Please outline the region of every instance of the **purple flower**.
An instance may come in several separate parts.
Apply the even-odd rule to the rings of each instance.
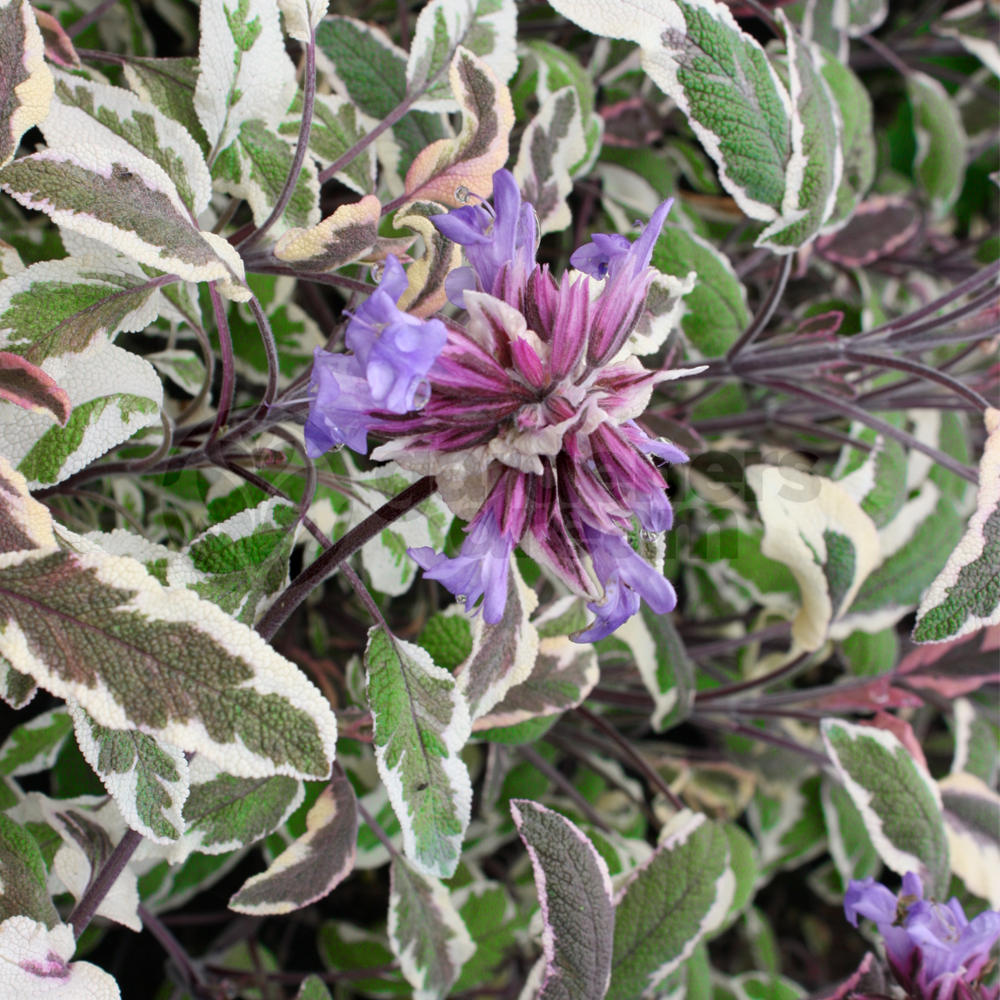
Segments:
[[[388,255],[381,284],[353,314],[346,333],[346,343],[363,366],[376,408],[402,415],[425,404],[429,390],[426,381],[427,374],[447,340],[447,330],[439,320],[424,320],[400,311],[396,304],[409,285],[406,274],[398,258]]]
[[[596,575],[604,584],[604,599],[602,603],[589,603],[588,607],[597,617],[591,628],[576,636],[577,642],[595,642],[608,636],[639,610],[641,596],[656,614],[666,614],[676,607],[676,595],[671,584],[636,552],[625,538],[586,527],[585,532]]]
[[[468,534],[457,557],[451,559],[429,547],[409,549],[408,554],[423,568],[425,577],[440,582],[464,604],[467,612],[473,608],[480,596],[484,597],[482,608],[484,621],[492,625],[501,621],[506,601],[510,558],[518,541],[509,534],[501,531],[496,515],[492,509],[484,508],[466,530]]]
[[[314,366],[309,390],[310,402],[309,414],[305,427],[306,454],[315,459],[335,446],[345,443],[355,451],[364,454],[367,449],[367,430],[371,421],[369,416],[374,406],[370,387],[361,364],[356,356],[329,353],[318,347],[314,352]]]
[[[633,243],[621,234],[593,234],[593,241],[578,248],[570,257],[570,265],[598,280],[606,278],[613,281],[629,262],[633,262],[632,279],[649,265],[653,248],[662,228],[665,219],[673,203],[672,198],[660,203],[638,240]]]
[[[535,209],[529,204],[523,204],[517,182],[509,171],[502,169],[492,174],[494,208],[485,203],[464,206],[448,213],[429,217],[437,229],[450,240],[465,247],[472,269],[460,268],[446,279],[446,288],[449,300],[464,309],[464,291],[476,289],[492,293],[497,277],[504,265],[514,261],[519,249],[524,248],[525,266],[528,273],[533,269],[536,238]]]
[[[985,910],[969,922],[959,901],[953,897],[946,905],[923,899],[923,887],[919,876],[911,872],[904,876],[902,889],[898,897],[871,878],[851,882],[845,895],[844,906],[847,920],[856,926],[861,915],[875,922],[885,942],[886,956],[893,974],[908,995],[918,1000],[969,1000],[983,994],[974,992],[990,960],[990,950],[1000,937],[1000,913]]]

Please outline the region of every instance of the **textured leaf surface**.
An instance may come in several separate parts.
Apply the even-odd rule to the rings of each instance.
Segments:
[[[977,509],[970,519],[966,532],[939,575],[931,585],[920,604],[913,639],[918,642],[939,642],[966,635],[982,627],[1000,623],[1000,410],[988,409],[984,416],[988,437],[980,464]]]
[[[289,913],[327,896],[353,870],[357,841],[357,809],[355,795],[349,779],[338,769],[331,784],[324,789],[306,816],[306,832],[272,862],[266,871],[247,880],[228,905],[238,912],[257,915]]]
[[[828,837],[829,850],[844,888],[853,879],[862,880],[870,876],[877,877],[881,867],[880,859],[865,826],[864,819],[848,793],[841,784],[824,779],[821,790],[822,806]]]
[[[803,649],[816,650],[824,640],[829,624],[845,613],[862,583],[879,561],[878,538],[874,524],[847,492],[830,480],[794,469],[754,465],[747,468],[747,480],[757,497],[758,508],[766,529],[760,551],[766,556],[787,564],[801,588],[802,606],[793,623],[792,638]]]
[[[1000,906],[1000,796],[983,780],[967,773],[954,773],[939,781],[952,871],[961,878],[970,892],[988,901],[992,910]]]
[[[458,977],[463,964],[474,952],[476,947],[452,901],[447,888],[437,879],[414,869],[403,858],[393,858],[390,870],[390,896],[388,922],[388,933],[390,946],[407,980],[414,987],[414,1000],[442,1000]]]
[[[220,281],[220,287],[235,298],[246,297],[241,259],[223,238],[195,229],[171,179],[156,163],[132,149],[112,151],[84,143],[60,149],[51,149],[22,158],[5,168],[0,186],[25,207],[43,211],[60,226],[102,242],[144,264],[192,281]]]
[[[53,927],[60,921],[48,892],[46,867],[34,837],[22,826],[4,814],[0,812],[0,864],[4,873],[3,884],[0,888],[0,919],[5,921],[12,917],[22,916],[40,921],[46,926]]]
[[[204,154],[208,154],[210,146],[195,109],[194,98],[200,69],[196,58],[159,58],[133,57],[123,67],[124,76],[130,88],[143,100],[156,106],[169,118],[183,126],[196,141]]]
[[[136,729],[185,751],[201,752],[231,773],[247,777],[280,774],[326,777],[334,754],[336,721],[324,697],[302,674],[251,631],[190,591],[167,591],[134,560],[93,551],[81,554],[44,550],[0,556],[0,654],[59,697],[74,697],[100,725],[115,729]],[[191,662],[199,664],[197,676],[189,670]]]
[[[720,926],[733,902],[736,880],[729,863],[730,847],[724,828],[707,820],[703,814],[682,813],[675,821],[679,826],[661,844],[646,863],[637,868],[617,894],[611,982],[607,995],[608,1000],[630,1000],[652,990],[687,959],[703,936]]]
[[[187,762],[182,751],[168,744],[161,743],[143,733],[132,730],[112,730],[99,725],[75,702],[68,703],[77,740],[85,760],[89,763],[114,799],[124,819],[131,827],[154,843],[169,843],[179,839],[184,828],[182,809],[188,795],[190,782]]]
[[[0,553],[8,553],[56,546],[56,540],[53,532],[51,515],[46,507],[31,497],[24,476],[15,470],[4,456],[0,453]]]
[[[512,799],[511,814],[530,856],[544,924],[542,939],[545,965],[539,997],[547,1000],[603,1000],[610,979],[615,923],[612,886],[606,863],[584,832],[563,816],[531,800]]]
[[[355,204],[340,205],[332,215],[308,230],[292,229],[282,235],[274,249],[274,255],[282,260],[293,262],[300,273],[331,271],[364,257],[373,247],[378,237],[378,227],[381,211],[380,199],[367,195]]]
[[[295,543],[299,521],[298,509],[293,503],[274,497],[211,527],[171,560],[167,570],[167,584],[172,587],[185,587],[212,602],[244,625],[252,626],[287,585],[289,558]]]
[[[528,619],[538,604],[537,595],[524,582],[513,558],[508,577],[507,599],[502,620],[494,625],[486,624],[480,614],[472,622],[472,648],[468,659],[457,673],[459,689],[466,699],[473,722],[490,712],[506,695],[510,689],[526,680],[535,666],[539,642],[537,631]]]
[[[845,446],[833,477],[851,496],[871,518],[877,528],[883,528],[899,513],[907,499],[906,477],[907,469],[906,455],[899,442],[855,423],[851,428],[852,437],[870,445],[871,449],[867,454],[856,448]]]
[[[11,777],[43,771],[53,766],[72,728],[72,722],[65,708],[58,708],[41,714],[15,728],[0,747],[0,774]]]
[[[50,417],[9,407],[0,407],[0,449],[33,486],[53,484],[66,478],[117,445],[129,439],[138,429],[160,423],[159,413],[163,400],[163,385],[154,368],[146,360],[112,344],[99,353],[88,356],[72,365],[60,380],[73,408],[65,426],[54,425]]]
[[[409,228],[423,237],[425,249],[424,255],[407,269],[408,287],[398,302],[400,308],[422,317],[432,314],[444,306],[447,300],[444,282],[449,272],[461,264],[461,247],[444,236],[430,221],[430,217],[448,210],[446,206],[433,201],[416,200],[403,205],[393,218],[396,229]]]
[[[31,4],[26,0],[7,0],[0,7],[0,96],[0,167],[4,167],[13,159],[23,134],[44,120],[48,112],[53,93],[53,77],[44,60],[44,42],[38,27]]]
[[[373,740],[379,771],[403,831],[405,853],[417,870],[428,875],[452,876],[458,863],[464,833],[470,818],[472,791],[468,770],[458,754],[470,735],[469,707],[451,673],[435,665],[426,650],[398,639],[377,626],[370,631],[365,657],[367,693],[373,719]]]
[[[950,875],[948,845],[941,810],[941,798],[936,784],[914,760],[896,736],[886,730],[864,727],[827,718],[822,725],[824,741],[848,792],[861,814],[873,843],[886,865],[898,873],[918,871],[930,896],[946,898]]]
[[[462,130],[455,139],[443,139],[430,145],[417,156],[406,173],[405,192],[414,198],[437,201],[452,207],[459,207],[462,203],[455,194],[462,187],[485,196],[492,191],[492,174],[507,161],[509,136],[514,123],[514,114],[509,91],[487,64],[467,49],[459,47],[452,61],[449,73],[450,87],[462,110]]]
[[[41,369],[14,353],[0,351],[0,399],[19,408],[53,419],[61,426],[65,426],[71,412],[71,404],[65,390],[59,387],[55,380]]]

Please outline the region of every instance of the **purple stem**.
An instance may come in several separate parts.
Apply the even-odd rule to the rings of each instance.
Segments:
[[[222,383],[217,414],[208,437],[209,442],[214,441],[222,429],[226,426],[233,403],[235,391],[235,367],[233,347],[225,307],[214,280],[208,284],[218,331],[223,371]]]
[[[103,0],[95,8],[68,27],[65,30],[69,38],[74,38],[85,30],[97,21],[119,1],[117,0]]]
[[[247,273],[272,274],[289,276],[302,280],[369,294],[377,290],[377,286],[366,282],[341,276],[336,274],[316,273],[301,274],[290,266],[273,265],[269,263],[256,263],[252,257],[244,261]],[[269,260],[277,260],[272,256]]]
[[[708,718],[696,713],[689,720],[699,725],[768,743],[805,756],[822,766],[829,765],[829,759],[824,755],[818,753],[791,740],[774,735],[770,731],[725,720]]]
[[[791,270],[793,262],[793,255],[787,255],[781,259],[778,275],[770,289],[766,298],[751,322],[746,329],[729,349],[725,356],[727,360],[732,360],[744,349],[752,343],[766,327],[773,315],[784,292]]]
[[[400,855],[399,852],[385,831],[381,826],[368,811],[359,799],[356,802],[358,813],[379,840],[386,847],[391,857],[399,859]]]
[[[302,116],[297,144],[292,164],[281,193],[269,216],[259,228],[248,236],[240,246],[240,250],[249,250],[260,241],[280,218],[291,199],[298,181],[308,149],[315,103],[316,77],[315,31],[310,28],[310,39],[306,48],[306,61]]]
[[[139,904],[138,913],[145,929],[153,935],[173,962],[184,980],[184,984],[189,990],[193,984],[205,985],[206,979],[184,948],[163,922],[144,905]]]
[[[121,874],[129,860],[143,839],[142,835],[131,829],[128,829],[100,871],[90,884],[86,891],[69,916],[66,922],[73,926],[75,937],[77,941],[90,922],[99,906]]]
[[[696,703],[711,701],[744,691],[767,686],[791,675],[799,669],[811,654],[806,652],[779,668],[761,676],[721,687],[696,692],[695,699]]]
[[[249,301],[249,306],[259,329],[266,356],[268,368],[268,374],[267,383],[261,404],[260,416],[274,401],[278,390],[279,357],[275,338],[268,319],[256,296],[252,296]]]
[[[520,755],[561,790],[587,818],[594,826],[606,833],[611,833],[610,829],[601,816],[566,776],[559,771],[528,745],[521,745],[517,749]]]

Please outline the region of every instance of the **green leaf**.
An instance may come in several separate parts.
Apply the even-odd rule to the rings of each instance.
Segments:
[[[512,817],[531,859],[544,925],[544,966],[539,1000],[602,1000],[608,988],[616,919],[611,881],[607,865],[583,831],[563,816],[531,800],[513,799],[510,804]]]
[[[464,963],[461,974],[451,990],[456,994],[492,982],[509,953],[516,947],[516,933],[524,922],[516,918],[516,908],[505,887],[497,882],[476,881],[454,893],[452,900],[476,947],[474,954]]]
[[[907,463],[906,454],[899,442],[854,422],[851,428],[851,436],[871,446],[871,451],[866,454],[860,449],[845,445],[832,478],[860,504],[863,511],[869,515],[877,528],[883,528],[899,513],[907,499]]]
[[[988,436],[979,468],[979,487],[976,510],[970,519],[966,533],[924,596],[919,607],[913,637],[915,642],[939,642],[964,636],[982,627],[1000,624],[1000,410],[987,409],[984,417]]]
[[[25,0],[9,0],[0,10],[0,32],[4,40],[4,57],[0,75],[0,168],[5,167],[15,157],[22,135],[44,120],[48,112],[53,93],[53,78],[44,58],[44,42],[38,27],[32,6]]]
[[[472,622],[472,648],[468,658],[456,672],[459,691],[464,695],[473,721],[491,712],[512,688],[526,681],[535,667],[539,646],[538,632],[528,619],[537,606],[537,595],[524,582],[513,558],[507,580],[507,599],[501,621],[493,625],[485,623],[481,614]]]
[[[452,674],[435,664],[424,649],[399,639],[377,626],[370,630],[365,659],[367,693],[373,720],[373,740],[378,768],[403,831],[405,853],[419,872],[450,878],[458,865],[464,833],[470,818],[472,791],[468,771],[459,754],[470,733],[469,707]]]
[[[940,219],[946,215],[960,195],[965,179],[967,138],[958,107],[940,82],[924,73],[914,71],[906,76],[906,85],[913,111],[913,124],[917,139],[917,152],[914,162],[914,175],[930,200],[933,214]]]
[[[750,321],[745,288],[736,275],[728,258],[708,241],[679,227],[667,225],[663,230],[655,246],[651,262],[662,274],[679,275],[693,270],[697,276],[695,288],[685,296],[685,311],[680,323],[686,338],[697,353],[696,357],[714,357],[725,353]]]
[[[895,665],[899,658],[900,641],[896,628],[892,626],[873,633],[858,630],[852,633],[841,643],[841,652],[851,673],[856,676],[873,677],[888,673]]]
[[[913,870],[920,875],[930,897],[945,899],[950,879],[949,851],[941,809],[941,797],[936,784],[916,762],[895,735],[886,730],[860,726],[834,719],[824,719],[821,728],[827,748],[847,791],[861,815],[872,842],[885,864],[900,875]]]
[[[296,996],[296,1000],[332,1000],[331,995],[327,986],[317,975],[310,975],[304,979]]]
[[[152,354],[146,355],[146,360],[153,364],[157,371],[190,395],[194,396],[198,394],[204,382],[206,371],[201,355],[189,349],[169,349]]]
[[[359,929],[355,924],[336,921],[327,921],[320,928],[317,940],[317,947],[325,966],[332,971],[348,971],[357,972],[379,966],[391,965],[394,959],[385,936]],[[367,996],[382,997],[412,996],[412,988],[396,969],[368,979],[352,979],[352,987]]]
[[[37,773],[53,767],[66,739],[74,726],[65,708],[57,708],[43,713],[15,728],[0,747],[0,775],[12,777]]]
[[[75,701],[70,701],[69,708],[81,752],[112,796],[126,823],[153,843],[168,844],[177,840],[185,829],[182,810],[189,793],[190,779],[188,764],[181,750],[133,730],[112,730],[97,724]]]
[[[736,881],[729,863],[729,841],[723,827],[708,821],[704,815],[684,812],[676,818],[667,835],[650,859],[630,876],[617,895],[611,981],[606,1000],[630,1000],[656,988],[690,956],[703,936],[720,926],[732,905]]]
[[[763,878],[769,878],[779,870],[794,870],[824,851],[826,846],[824,821],[820,797],[820,779],[815,775],[804,780],[786,782],[772,787],[766,792],[758,788],[748,809],[747,816],[758,846]]]
[[[476,947],[451,899],[447,889],[438,879],[416,870],[400,857],[395,857],[390,868],[390,893],[388,923],[388,934],[390,947],[405,977],[414,989],[414,1000],[442,1000],[458,977],[465,961],[472,956]]]
[[[1000,904],[1000,803],[1000,795],[982,780],[968,773],[954,773],[939,781],[952,871],[961,878],[968,890],[976,896],[987,900],[993,910]]]
[[[6,658],[0,655],[0,696],[11,708],[18,709],[25,707],[32,699],[37,691],[37,685],[31,676],[20,672],[14,669]],[[4,789],[0,788],[0,796]]]
[[[427,622],[416,643],[426,650],[436,664],[451,672],[469,657],[473,647],[472,624],[456,604],[454,613],[433,615]]]
[[[130,88],[144,101],[152,104],[169,118],[182,125],[195,140],[204,154],[208,154],[210,146],[195,109],[194,98],[199,73],[198,60],[189,57],[177,58],[161,58],[133,57],[124,64],[123,73]]]
[[[306,816],[306,831],[269,865],[266,871],[247,880],[229,902],[229,907],[237,912],[255,915],[288,913],[308,905],[326,896],[349,875],[354,866],[357,842],[357,809],[355,796],[351,783],[342,770],[338,769],[330,785],[324,789]]]
[[[133,559],[108,555],[96,549],[79,553],[44,550],[0,556],[0,655],[59,697],[74,697],[96,722],[111,729],[136,729],[185,751],[202,753],[229,772],[248,777],[279,773],[326,777],[334,754],[337,723],[324,696],[293,666],[254,633],[190,591],[165,589]],[[196,675],[189,669],[192,661],[200,666]]]
[[[869,877],[877,877],[881,869],[881,860],[867,831],[863,817],[848,792],[838,783],[824,777],[821,788],[821,797],[830,853],[843,886],[847,886],[851,880],[862,880]]]
[[[298,534],[299,516],[296,505],[279,498],[272,498],[221,523],[213,526],[193,541],[168,565],[167,580],[169,587],[186,587],[212,602],[241,623],[251,627],[287,586],[289,559]]]
[[[26,916],[51,928],[59,923],[59,917],[47,890],[47,873],[45,864],[34,837],[22,826],[4,814],[0,812],[0,870],[4,874],[0,888],[0,923],[15,916]]]

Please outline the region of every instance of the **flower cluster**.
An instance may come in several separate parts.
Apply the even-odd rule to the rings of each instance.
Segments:
[[[536,222],[531,206],[523,203],[514,177],[503,169],[494,175],[494,204],[471,204],[432,219],[442,234],[465,247],[470,266],[452,271],[445,286],[451,301],[469,313],[465,328],[407,317],[394,306],[406,283],[392,257],[379,290],[356,313],[347,334],[352,356],[317,353],[315,387],[306,434],[312,454],[341,441],[360,451],[367,431],[386,441],[371,454],[420,474],[435,476],[443,499],[457,515],[470,521],[461,551],[455,559],[427,548],[409,551],[428,577],[440,581],[471,609],[482,596],[484,621],[499,622],[506,604],[509,559],[517,545],[589,602],[597,620],[577,639],[592,642],[609,634],[637,611],[642,597],[657,614],[671,611],[677,601],[671,584],[636,551],[628,538],[635,533],[658,534],[672,527],[672,514],[662,473],[652,459],[682,463],[687,457],[672,444],[648,437],[635,421],[645,410],[655,384],[688,372],[645,369],[626,347],[656,273],[649,260],[671,203],[662,204],[634,243],[620,236],[597,236],[570,258],[575,268],[557,280],[546,266],[536,266]]]
[[[924,900],[921,880],[915,873],[907,873],[898,896],[872,878],[850,883],[844,902],[846,917],[856,927],[860,915],[875,922],[885,943],[886,956],[894,977],[910,998],[922,1000],[996,1000],[1000,988],[986,989],[979,984],[990,963],[990,950],[1000,937],[1000,913],[985,910],[969,922],[959,901],[953,897],[946,905]]]

